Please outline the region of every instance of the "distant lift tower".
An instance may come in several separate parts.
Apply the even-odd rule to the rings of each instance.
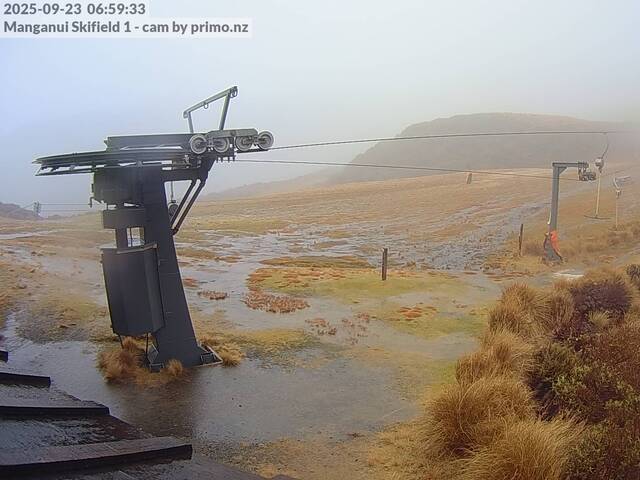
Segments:
[[[44,157],[34,161],[41,167],[37,175],[55,175],[85,173],[93,173],[93,199],[106,205],[102,213],[103,227],[115,230],[115,248],[102,248],[102,263],[113,332],[121,336],[151,336],[152,342],[147,351],[147,361],[151,369],[160,370],[170,359],[178,359],[185,367],[221,362],[217,354],[198,345],[189,312],[181,279],[173,237],[177,233],[203,187],[213,164],[225,160],[234,160],[237,152],[245,153],[268,150],[273,144],[273,134],[252,129],[224,129],[230,99],[237,95],[237,87],[232,87],[195,105],[184,112],[184,118],[188,120],[190,133],[107,137],[106,150]],[[225,99],[218,129],[204,133],[194,133],[191,112],[204,107],[219,99]],[[189,187],[179,203],[168,209],[164,184],[175,181],[190,181]]]
[[[544,251],[544,259],[551,263],[559,263],[563,261],[558,248],[558,234],[557,230],[558,226],[559,194],[560,174],[568,168],[577,168],[578,172],[578,179],[581,181],[592,181],[596,179],[596,173],[590,170],[588,162],[553,162],[552,188],[551,207],[548,229],[543,245]]]

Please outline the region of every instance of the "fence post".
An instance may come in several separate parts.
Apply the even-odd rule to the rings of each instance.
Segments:
[[[382,259],[382,279],[384,282],[387,278],[387,274],[388,254],[388,248],[383,248]]]
[[[519,232],[518,245],[518,252],[519,256],[522,256],[523,233],[524,229],[524,225],[525,224],[521,223]]]

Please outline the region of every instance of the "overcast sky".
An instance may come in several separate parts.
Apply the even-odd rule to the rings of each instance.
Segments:
[[[499,0],[483,1],[368,0],[179,0],[151,0],[152,16],[195,17],[252,17],[254,30],[253,39],[116,39],[112,40],[62,39],[0,39],[1,181],[0,201],[24,204],[32,202],[86,202],[91,178],[84,175],[36,179],[31,161],[37,156],[103,148],[102,140],[108,135],[186,131],[181,114],[185,107],[231,85],[239,86],[239,96],[232,101],[228,127],[270,129],[279,144],[321,140],[395,135],[409,124],[464,113],[499,111],[563,114],[597,120],[636,120],[640,105],[640,1]],[[234,164],[214,167],[208,191],[309,173],[309,168]],[[269,154],[264,158],[347,161],[367,147],[354,146]],[[215,128],[217,119],[212,109],[197,117],[195,126],[202,131]]]

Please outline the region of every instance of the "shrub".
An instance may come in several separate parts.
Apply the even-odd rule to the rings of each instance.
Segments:
[[[534,409],[530,391],[523,383],[510,376],[496,376],[479,379],[468,385],[450,385],[429,402],[428,409],[429,415],[425,430],[426,442],[445,454],[464,455],[471,450],[487,445],[499,436],[507,423],[532,417]]]
[[[572,450],[567,467],[567,480],[615,479],[620,480],[637,480],[640,476],[640,442],[637,435],[638,429],[637,424],[633,429],[626,425],[621,426],[612,424],[608,422],[604,422],[587,428],[584,434]]]
[[[640,322],[630,322],[613,327],[606,331],[582,339],[582,347],[585,358],[592,362],[597,362],[606,366],[614,372],[616,376],[628,383],[634,388],[640,392],[640,355],[638,351],[640,347]]]
[[[553,389],[554,384],[558,378],[569,376],[579,364],[580,360],[572,348],[556,342],[550,342],[537,351],[534,356],[533,366],[530,373],[528,382],[534,393],[535,398],[539,401],[541,413],[546,417],[551,417],[557,413],[560,408]]]
[[[629,310],[635,300],[634,289],[626,275],[611,269],[602,270],[589,272],[583,277],[569,284],[568,289],[574,300],[574,316],[578,318],[574,326],[581,326],[583,330],[587,330],[588,319],[589,313],[599,311],[607,313],[613,322],[619,322]]]
[[[588,363],[583,363],[574,368],[568,375],[561,375],[554,381],[553,388],[556,401],[560,409],[576,416],[591,423],[597,423],[609,419],[617,419],[621,421],[628,417],[640,415],[640,397],[635,389],[619,377],[613,369],[599,361],[592,360]]]
[[[464,467],[459,480],[557,480],[564,479],[571,454],[580,434],[580,429],[573,423],[562,420],[545,421],[537,420],[526,420],[513,423],[506,427],[502,435],[493,443],[479,450]]]
[[[533,346],[511,332],[504,330],[489,332],[483,337],[481,349],[459,360],[456,366],[456,379],[461,384],[469,384],[483,377],[512,374],[520,378],[524,378],[526,373],[532,365]]]

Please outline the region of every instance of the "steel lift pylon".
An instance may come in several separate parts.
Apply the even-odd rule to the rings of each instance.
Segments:
[[[147,352],[147,363],[152,370],[160,370],[170,359],[177,359],[186,367],[221,362],[216,353],[201,346],[197,343],[182,283],[173,236],[177,233],[206,182],[211,168],[217,162],[234,160],[236,154],[268,150],[273,144],[273,134],[252,129],[224,129],[230,100],[237,95],[237,87],[232,87],[185,110],[183,117],[188,120],[190,133],[150,135],[114,136],[105,139],[106,150],[44,157],[34,161],[40,166],[37,176],[88,173],[93,174],[92,199],[107,206],[102,212],[103,227],[115,230],[115,247],[102,248],[102,263],[112,328],[118,336],[151,337],[151,344]],[[203,133],[194,132],[191,112],[224,98],[224,104],[218,129]],[[188,180],[189,187],[179,203],[168,204],[164,184]]]
[[[551,263],[561,263],[563,259],[559,252],[558,243],[558,220],[560,175],[568,168],[577,168],[578,172],[578,179],[581,181],[592,181],[596,179],[596,175],[594,171],[589,170],[589,163],[585,162],[553,162],[552,167],[553,171],[552,176],[552,190],[550,215],[548,225],[548,231],[545,235],[543,246],[544,254],[544,260]],[[601,165],[599,167],[601,172]]]

